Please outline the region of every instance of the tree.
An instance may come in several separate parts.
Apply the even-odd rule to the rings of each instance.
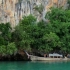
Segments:
[[[17,49],[15,43],[14,42],[12,43],[8,43],[8,45],[7,46],[3,45],[0,46],[0,54],[3,56],[7,56],[8,54],[8,56],[16,53],[17,51]]]
[[[17,49],[15,43],[14,42],[12,43],[8,43],[7,47],[6,48],[6,55],[11,55],[16,53],[17,51]]]
[[[0,55],[5,56],[6,54],[6,46],[5,45],[1,45],[0,48]]]
[[[51,8],[51,11],[47,12],[46,17],[47,19],[48,17],[48,21],[49,19],[51,23],[58,22],[58,23],[63,22],[68,22],[68,18],[69,19],[65,10],[61,8]]]
[[[12,32],[11,27],[9,23],[3,24],[5,23],[1,23],[0,26],[0,34],[1,32],[0,37],[0,41],[3,45],[7,45],[10,40],[11,42],[11,32],[12,34],[11,30]]]
[[[32,44],[31,45],[32,49],[35,49],[39,51],[43,51],[42,47],[44,47],[43,36],[45,34],[45,30],[46,26],[44,21],[41,21],[37,23],[38,24],[34,26],[31,31],[32,31],[31,36],[33,40]]]
[[[34,16],[30,15],[26,17],[25,15],[22,20],[20,22],[18,26],[16,26],[15,30],[12,35],[13,38],[15,43],[17,44],[15,45],[19,48],[17,49],[21,49],[29,51],[30,50],[31,52],[31,44],[33,41],[32,36],[31,38],[32,29],[36,24],[36,18]]]
[[[51,21],[47,24],[46,31],[47,31],[47,36],[45,38],[47,37],[48,38],[48,41],[52,37],[53,40],[50,42],[51,44],[50,45],[52,45],[53,44],[53,47],[55,47],[55,48],[53,48],[53,51],[55,49],[58,50],[58,46],[60,51],[62,51],[63,53],[70,53],[70,47],[69,46],[70,46],[69,41],[70,41],[69,39],[70,39],[69,33],[70,34],[69,30],[70,31],[70,20],[69,17],[70,17],[70,13],[69,13],[69,10],[64,10],[60,8],[52,8],[51,11],[47,13],[46,17]],[[57,37],[60,39],[58,41],[56,41],[57,40]],[[52,33],[54,33],[53,35]],[[48,42],[47,44],[49,44]],[[57,46],[57,45],[59,45]],[[51,33],[50,32],[51,32]],[[49,34],[49,35],[48,35]],[[55,34],[55,35],[54,35]]]
[[[49,45],[45,47],[48,47],[54,51],[55,53],[55,50],[59,49],[57,50],[59,50],[61,46],[61,43],[58,36],[57,37],[56,33],[54,33],[50,32],[49,34],[45,34],[44,37],[43,37],[46,43],[46,45]]]
[[[70,0],[68,0],[68,9],[70,9]]]

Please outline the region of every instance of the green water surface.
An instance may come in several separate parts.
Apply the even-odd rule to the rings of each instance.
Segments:
[[[63,62],[46,62],[36,61],[30,62],[26,62],[20,61],[22,62],[0,62],[0,70],[70,70],[70,62],[69,61]]]

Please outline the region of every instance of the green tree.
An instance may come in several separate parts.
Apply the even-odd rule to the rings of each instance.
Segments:
[[[15,43],[14,42],[12,43],[8,43],[7,47],[6,48],[6,54],[9,55],[15,54],[17,51],[17,49]]]
[[[32,47],[30,46],[33,41],[33,38],[32,40],[31,35],[32,31],[31,31],[34,25],[36,25],[36,18],[34,16],[30,15],[26,17],[25,15],[23,18],[23,20],[21,20],[18,26],[16,26],[15,30],[12,35],[13,38],[15,43],[16,43],[16,44],[18,48],[19,49],[23,49],[28,51],[32,49],[29,49]]]
[[[11,30],[12,32],[11,27],[9,23],[3,24],[5,23],[1,23],[0,26],[0,40],[1,44],[6,45],[7,45],[10,40],[11,42],[11,32],[12,34]]]
[[[49,19],[51,23],[58,22],[58,23],[63,22],[68,22],[68,18],[69,19],[65,10],[61,8],[51,8],[51,11],[47,12],[46,17],[47,18]]]
[[[46,17],[51,21],[47,24],[46,30],[48,35],[49,34],[47,37],[48,38],[48,41],[52,36],[53,39],[52,42],[50,42],[52,46],[52,44],[55,44],[53,45],[55,48],[53,48],[53,51],[55,49],[57,50],[58,49],[58,46],[59,46],[60,51],[62,51],[63,53],[69,53],[70,52],[70,47],[69,46],[70,46],[70,44],[69,44],[69,39],[70,39],[69,33],[70,34],[70,18],[69,17],[70,17],[70,13],[69,10],[64,10],[60,8],[52,8],[51,11],[47,13]],[[50,32],[55,33],[54,37],[53,37],[53,34],[51,34],[51,36],[50,36]],[[55,36],[57,36],[59,39],[58,42],[56,41],[57,40]],[[49,44],[48,42],[47,44]],[[59,45],[57,46],[57,45]],[[48,37],[49,36],[49,37]]]
[[[0,48],[0,54],[3,56],[7,55],[6,54],[6,46],[5,45],[1,45]]]
[[[68,9],[70,9],[70,0],[68,0]]]

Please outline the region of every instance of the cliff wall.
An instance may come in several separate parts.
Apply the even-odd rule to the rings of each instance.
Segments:
[[[21,20],[23,16],[26,15],[32,14],[36,16],[38,19],[39,21],[40,17],[39,16],[40,14],[34,10],[34,8],[37,4],[39,6],[41,3],[44,7],[43,12],[43,18],[45,14],[49,9],[50,7],[55,6],[53,7],[58,7],[62,6],[62,7],[66,8],[67,0],[0,0],[0,24],[2,22],[3,23],[10,22],[12,27],[16,26],[19,22],[20,18]]]

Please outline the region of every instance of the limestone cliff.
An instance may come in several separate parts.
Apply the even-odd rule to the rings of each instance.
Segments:
[[[43,15],[45,15],[45,14],[49,9],[49,8],[53,6],[56,7],[63,6],[65,9],[66,7],[67,0],[0,0],[0,23],[3,22],[3,23],[10,22],[12,27],[13,27],[18,24],[20,19],[23,19],[21,18],[25,15],[33,14],[34,16],[36,14],[34,8],[37,4],[38,5],[42,4],[44,7],[43,11]],[[40,14],[38,13],[39,14],[35,17],[38,17],[38,19],[41,19],[37,16]]]

